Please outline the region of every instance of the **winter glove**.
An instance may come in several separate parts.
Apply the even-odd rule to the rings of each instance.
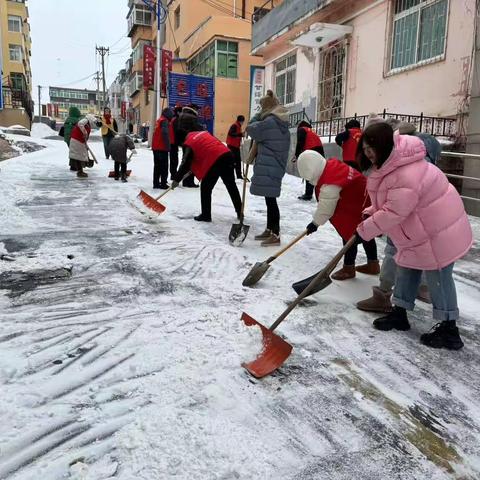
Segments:
[[[174,180],[172,180],[171,183],[171,189],[173,190],[179,186],[179,182],[178,182]]]
[[[309,235],[317,231],[318,230],[318,226],[313,222],[312,222],[308,224],[306,228],[307,232],[307,235]]]

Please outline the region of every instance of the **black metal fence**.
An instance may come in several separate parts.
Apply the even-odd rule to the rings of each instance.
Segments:
[[[29,92],[21,89],[14,89],[7,85],[3,85],[2,88],[3,104],[3,108],[24,108],[31,121],[33,118],[33,109],[34,105]]]
[[[385,119],[392,118],[415,125],[417,132],[426,133],[436,136],[440,136],[452,138],[457,136],[457,118],[437,117],[426,116],[422,113],[418,115],[401,114],[389,112],[385,109],[379,116]],[[369,116],[365,115],[359,116],[356,114],[350,117],[336,118],[332,118],[329,120],[311,122],[306,114],[305,110],[290,114],[289,120],[291,128],[295,127],[300,121],[305,120],[312,124],[312,127],[320,137],[328,137],[330,142],[337,135],[345,130],[345,124],[350,120],[356,119],[360,124],[363,129]]]

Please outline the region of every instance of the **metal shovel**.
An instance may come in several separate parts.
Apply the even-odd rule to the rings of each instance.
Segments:
[[[271,263],[303,238],[308,232],[305,230],[291,242],[286,246],[274,255],[270,257],[265,261],[261,262],[257,262],[251,269],[241,284],[244,286],[250,287],[256,284],[264,275],[269,268]]]
[[[248,180],[248,173],[249,165],[247,165],[244,174],[243,184],[242,203],[240,215],[240,224],[233,224],[229,236],[229,242],[234,246],[239,246],[243,243],[247,236],[250,228],[250,226],[244,224],[244,211],[246,199],[246,187]]]

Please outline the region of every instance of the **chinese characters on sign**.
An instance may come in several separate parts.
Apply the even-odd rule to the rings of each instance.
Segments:
[[[251,93],[250,114],[250,118],[256,114],[260,109],[260,100],[263,96],[264,92],[265,72],[264,67],[257,67],[251,66]]]
[[[172,71],[173,63],[173,55],[172,51],[166,50],[162,50],[162,75],[161,92],[161,96],[166,99],[167,95],[167,91],[168,73]]]
[[[155,48],[149,45],[144,45],[143,60],[143,81],[144,89],[148,90],[150,88],[154,86],[155,70]]]

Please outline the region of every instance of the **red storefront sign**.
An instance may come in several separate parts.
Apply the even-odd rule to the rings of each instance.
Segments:
[[[52,104],[48,103],[47,106],[48,117],[52,117]]]
[[[143,85],[145,90],[147,90],[154,86],[155,70],[155,58],[156,56],[154,47],[150,45],[144,45],[143,60]]]
[[[168,72],[172,71],[173,65],[173,52],[168,50],[162,50],[162,69],[161,92],[161,96],[165,99],[167,96]]]

